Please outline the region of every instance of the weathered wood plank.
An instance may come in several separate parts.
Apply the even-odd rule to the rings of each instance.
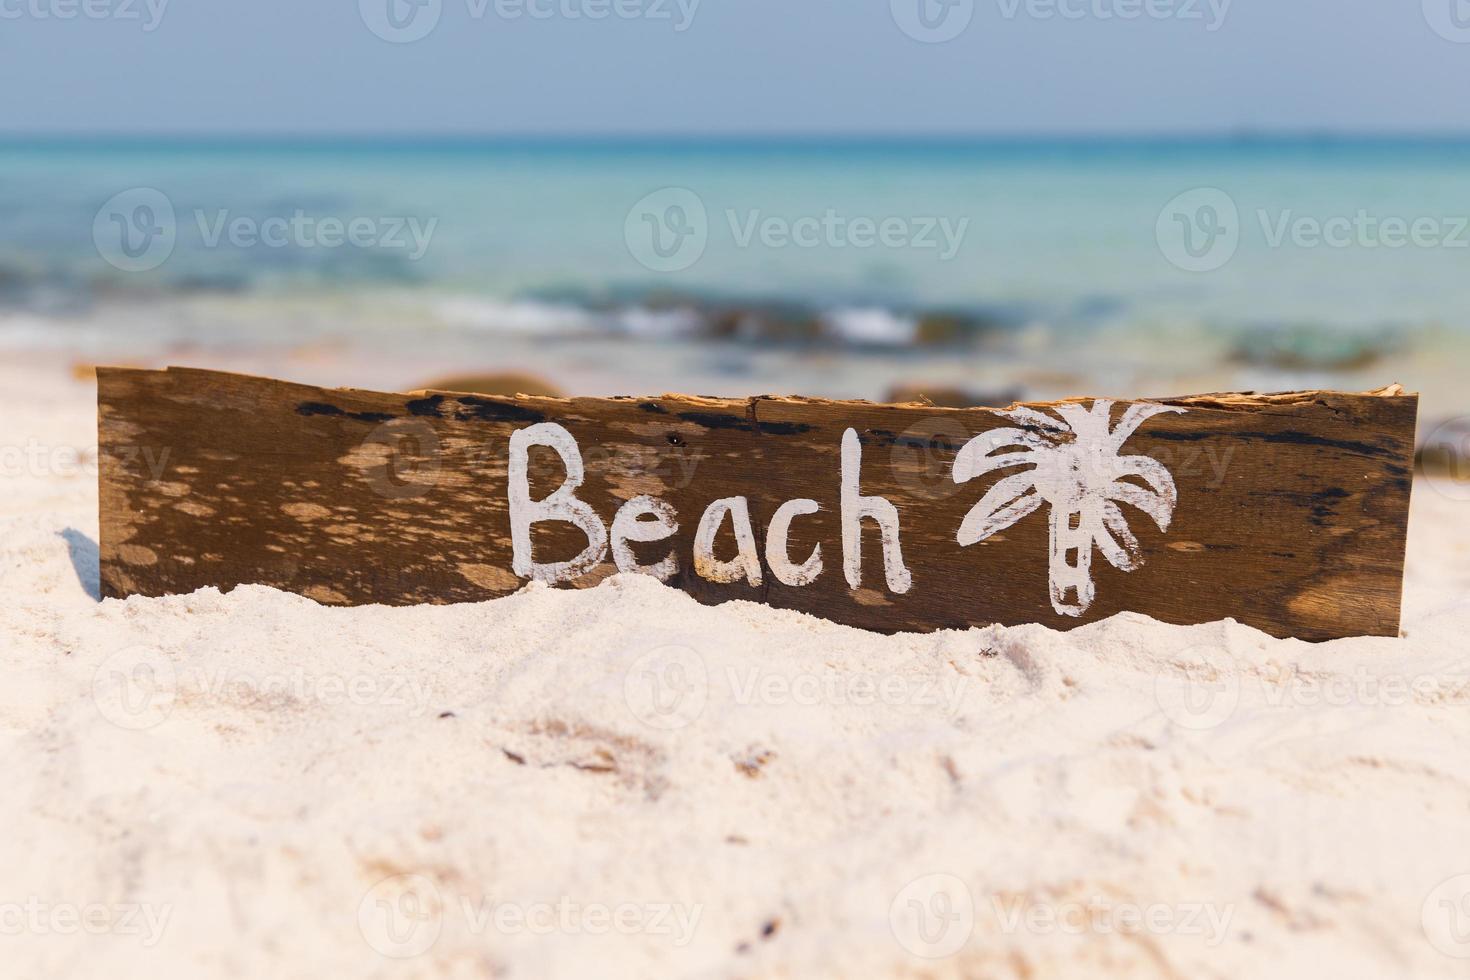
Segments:
[[[585,465],[585,480],[573,493],[610,537],[635,526],[618,508],[646,495],[678,529],[669,537],[598,550],[585,531],[567,522],[529,524],[521,562],[566,563],[591,546],[587,567],[568,571],[570,585],[591,585],[615,571],[614,557],[650,566],[667,561],[667,582],[707,602],[746,598],[884,632],[1037,621],[1061,629],[1128,609],[1180,624],[1232,617],[1272,633],[1315,639],[1361,634],[1394,635],[1398,625],[1417,398],[1393,388],[1366,394],[1211,395],[1125,404],[1083,400],[988,410],[765,397],[735,400],[689,397],[566,399],[332,390],[224,373],[175,368],[164,371],[98,369],[102,575],[106,596],[155,595],[260,582],[333,604],[477,601],[515,591],[532,572],[516,563],[513,523],[567,481],[567,466],[548,445],[522,447],[529,464],[519,478],[510,462],[517,439],[566,432]],[[743,498],[754,552],[740,567],[733,516],[726,513],[701,558],[697,530],[712,501]],[[896,510],[901,563],[874,520],[852,518],[882,497]],[[849,443],[849,495],[844,502],[844,437]],[[526,501],[512,514],[511,490],[523,484]],[[821,569],[797,570],[819,546]],[[848,564],[860,558],[860,580],[850,585]],[[785,549],[771,527],[789,525]],[[637,526],[656,537],[657,516]],[[848,523],[861,532],[844,547]]]

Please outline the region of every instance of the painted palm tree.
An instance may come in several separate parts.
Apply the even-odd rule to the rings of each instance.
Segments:
[[[1143,564],[1140,548],[1120,505],[1125,503],[1148,515],[1162,532],[1169,527],[1178,496],[1174,480],[1164,465],[1151,457],[1119,455],[1123,445],[1145,420],[1162,413],[1183,413],[1185,409],[1150,403],[1130,404],[1114,428],[1111,423],[1112,400],[1096,399],[1089,408],[1078,402],[1055,405],[1059,420],[1035,409],[1021,408],[995,412],[1020,427],[995,428],[972,439],[959,450],[953,468],[953,481],[959,485],[994,471],[1025,466],[1025,470],[999,479],[963,520],[956,537],[961,547],[978,543],[1016,523],[1045,504],[1050,508],[1049,590],[1053,608],[1061,615],[1081,616],[1091,604],[1096,594],[1090,570],[1094,546],[1116,568],[1129,572]]]

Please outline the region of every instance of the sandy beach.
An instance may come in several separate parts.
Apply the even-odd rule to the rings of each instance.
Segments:
[[[1029,626],[885,637],[740,602],[709,608],[645,578],[620,576],[585,592],[531,587],[498,602],[445,607],[331,609],[269,588],[97,601],[94,392],[61,359],[4,368],[5,447],[0,572],[7,604],[0,664],[4,846],[0,861],[0,947],[12,977],[477,976],[1465,976],[1470,966],[1470,669],[1462,640],[1470,621],[1470,507],[1424,479],[1415,486],[1401,637],[1301,644],[1229,622],[1179,628],[1128,614],[1065,633]]]
[[[0,639],[0,980],[775,980],[1306,980],[1470,979],[1470,108],[1470,1],[924,0],[799,4],[768,0],[368,0],[191,4],[157,0],[0,0]]]

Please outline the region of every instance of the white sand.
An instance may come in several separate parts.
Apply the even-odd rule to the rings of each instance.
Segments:
[[[1029,627],[887,638],[741,603],[707,609],[646,579],[615,579],[587,593],[537,589],[472,607],[336,610],[259,587],[155,600],[95,602],[95,477],[68,450],[94,446],[92,390],[54,370],[0,370],[6,448],[0,487],[0,587],[6,600],[0,666],[0,973],[7,977],[458,976],[1470,976],[1470,927],[1470,807],[1470,506],[1416,487],[1403,639],[1282,642],[1231,622],[1182,629],[1127,615],[1065,634]]]

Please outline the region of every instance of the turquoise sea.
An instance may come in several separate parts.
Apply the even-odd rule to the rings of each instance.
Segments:
[[[1193,323],[1229,331],[1363,337],[1419,327],[1463,328],[1470,312],[1470,139],[1237,138],[1197,139],[447,141],[206,141],[92,139],[0,142],[0,310],[70,317],[98,304],[202,293],[257,303],[281,297],[388,294],[470,329],[526,332],[595,329],[830,340],[841,343],[944,342],[1038,322],[1060,329]]]

